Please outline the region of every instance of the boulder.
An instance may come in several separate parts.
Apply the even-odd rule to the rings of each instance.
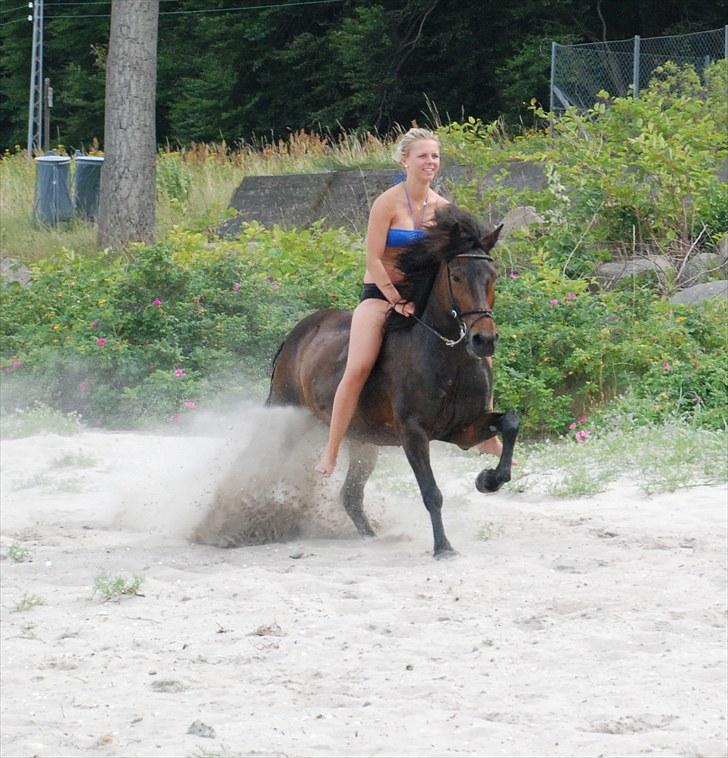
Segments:
[[[674,266],[666,256],[658,255],[637,257],[611,261],[600,264],[595,271],[595,275],[600,285],[606,289],[614,289],[624,278],[647,276],[655,277],[662,282],[666,281],[670,275],[674,273]]]
[[[670,299],[670,303],[691,305],[699,303],[712,298],[723,298],[728,300],[728,280],[718,280],[709,282],[698,284],[683,290],[674,295]]]
[[[679,286],[684,287],[706,282],[714,275],[718,273],[721,269],[725,267],[719,253],[699,253],[689,258],[679,273],[678,280]]]
[[[503,228],[501,235],[502,239],[508,236],[514,231],[536,224],[542,224],[546,221],[541,217],[532,206],[517,206],[508,211],[502,220]]]
[[[31,279],[31,273],[29,269],[19,261],[8,257],[2,257],[0,260],[0,278],[9,283],[15,282],[24,287],[30,283]]]

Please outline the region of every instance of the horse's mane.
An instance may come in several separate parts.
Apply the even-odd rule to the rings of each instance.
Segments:
[[[420,317],[426,306],[440,266],[460,254],[483,248],[481,241],[484,235],[484,230],[476,219],[468,212],[451,204],[436,209],[433,225],[427,228],[427,234],[420,240],[407,246],[396,259],[395,266],[404,275],[405,283],[398,288],[403,299],[415,303],[415,314]],[[398,314],[392,309],[388,314],[386,326],[387,330],[412,327],[416,320]]]

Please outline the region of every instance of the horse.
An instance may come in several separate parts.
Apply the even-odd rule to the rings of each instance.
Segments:
[[[403,249],[395,262],[406,283],[399,287],[403,298],[415,304],[415,316],[405,317],[390,310],[385,323],[385,336],[377,362],[361,393],[359,403],[347,435],[350,462],[341,493],[344,507],[361,536],[375,536],[363,507],[364,486],[375,467],[379,446],[401,446],[413,471],[432,524],[435,558],[455,553],[445,534],[442,518],[443,497],[434,477],[430,461],[429,442],[436,439],[468,449],[499,433],[504,446],[496,468],[482,470],[476,477],[476,488],[482,492],[494,492],[510,480],[513,451],[519,425],[518,414],[487,411],[488,400],[492,395],[492,373],[487,358],[495,353],[497,337],[493,311],[496,273],[491,253],[502,227],[486,232],[471,214],[451,204],[439,209],[425,237]],[[302,407],[328,425],[334,396],[345,367],[352,312],[328,309],[309,314],[290,331],[275,356],[267,405],[285,405]]]

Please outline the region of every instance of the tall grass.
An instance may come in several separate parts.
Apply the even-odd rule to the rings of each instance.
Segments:
[[[262,138],[234,150],[224,142],[213,144],[193,144],[180,148],[167,144],[158,154],[157,206],[156,210],[157,234],[160,238],[175,225],[201,229],[212,228],[221,220],[234,192],[245,176],[290,174],[352,168],[391,167],[391,139],[381,138],[369,133],[347,133],[326,136],[299,131],[290,133],[287,139],[267,140]],[[27,263],[54,256],[65,247],[82,255],[96,252],[96,224],[76,219],[53,226],[45,226],[34,221],[35,166],[23,149],[13,154],[6,152],[0,161],[0,254]]]

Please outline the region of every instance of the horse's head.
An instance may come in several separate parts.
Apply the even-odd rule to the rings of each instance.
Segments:
[[[501,227],[486,233],[472,215],[452,205],[437,210],[434,223],[425,238],[400,256],[398,266],[404,273],[410,286],[407,291],[407,297],[415,302],[417,315],[424,326],[437,333],[449,347],[464,342],[467,350],[473,357],[482,358],[493,355],[497,338],[493,312],[496,272],[490,252],[498,239]]]
[[[493,312],[495,293],[496,272],[490,252],[497,240],[501,230],[501,226],[490,232],[474,236],[463,234],[456,224],[451,230],[453,245],[458,251],[443,264],[440,279],[447,279],[447,300],[451,313],[464,337],[467,350],[473,357],[482,358],[494,355],[497,339],[497,335]],[[445,287],[441,284],[441,303]]]

